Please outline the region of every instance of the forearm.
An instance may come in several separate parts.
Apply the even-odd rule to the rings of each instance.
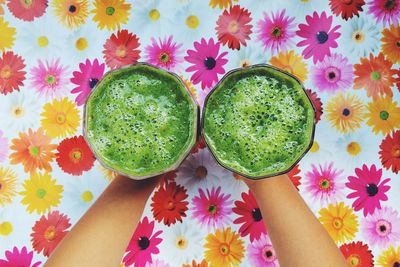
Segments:
[[[251,190],[257,201],[263,214],[263,218],[268,230],[268,232],[278,257],[281,266],[307,266],[311,267],[315,266],[334,267],[346,266],[345,260],[334,242],[326,231],[308,207],[289,179],[287,175],[283,175],[263,180],[249,185]]]
[[[154,178],[143,181],[135,181],[125,177],[117,176],[88,211],[84,215],[73,228],[69,234],[65,237],[52,254],[45,265],[45,267],[93,266],[99,267],[104,266],[118,266],[122,258],[124,252],[142,214],[145,204],[159,178]]]

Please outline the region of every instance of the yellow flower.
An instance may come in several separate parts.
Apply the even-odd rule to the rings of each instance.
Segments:
[[[3,17],[0,17],[0,36],[1,34],[0,43],[0,51],[5,51],[3,50],[8,49],[12,48],[12,47],[14,43],[16,33],[16,29],[13,27],[9,27],[9,23],[5,21],[4,21]]]
[[[352,240],[358,230],[358,222],[357,217],[354,213],[352,208],[348,206],[345,206],[343,202],[334,204],[329,204],[328,208],[322,208],[319,212],[320,216],[319,219],[332,238],[336,243],[343,243],[347,240],[348,241]]]
[[[209,234],[206,238],[207,243],[203,246],[206,250],[204,255],[206,260],[213,266],[238,266],[241,262],[244,255],[243,253],[244,249],[243,242],[240,237],[235,231],[231,231],[230,227],[226,228],[228,229],[216,230],[215,234]]]
[[[307,74],[308,72],[306,63],[303,60],[302,56],[295,54],[293,50],[289,51],[285,53],[281,52],[277,55],[279,56],[274,56],[270,59],[270,63],[274,66],[278,68],[282,69],[291,74],[297,77],[300,81],[304,82],[307,78]]]
[[[335,97],[331,98],[326,107],[327,113],[327,119],[331,124],[334,127],[339,131],[343,133],[353,132],[357,129],[361,127],[361,124],[364,119],[366,110],[365,109],[364,104],[361,99],[354,95],[345,95],[340,92]]]
[[[388,249],[384,250],[380,256],[378,257],[377,262],[378,266],[387,267],[399,266],[400,264],[400,246],[397,247],[397,249],[392,246],[391,245]]]
[[[368,103],[368,109],[369,113],[366,114],[367,119],[368,117],[367,125],[372,126],[372,131],[377,134],[380,132],[385,135],[389,133],[396,128],[400,128],[400,107],[397,106],[397,102],[393,101],[392,97],[387,96],[383,97],[379,97]]]
[[[43,107],[44,111],[40,114],[43,118],[41,122],[43,129],[46,131],[47,135],[53,138],[58,137],[65,137],[74,134],[80,124],[80,118],[79,111],[76,106],[76,103],[71,101],[66,97],[59,100],[55,99],[52,103],[46,103]]]
[[[4,206],[12,202],[12,198],[16,195],[17,179],[16,174],[11,169],[7,167],[7,168],[0,167],[0,206]]]
[[[400,26],[391,25],[389,29],[384,29],[382,33],[383,37],[381,38],[382,46],[381,45],[382,51],[387,58],[394,63],[400,63]]]
[[[87,0],[55,0],[51,3],[54,10],[55,15],[58,17],[59,21],[71,29],[79,26],[85,24],[87,18],[89,13],[89,4]]]
[[[96,0],[94,4],[95,9],[90,12],[94,14],[93,21],[98,22],[98,28],[100,29],[107,28],[107,30],[113,30],[117,28],[119,29],[121,24],[125,24],[127,23],[130,12],[131,5],[124,2],[124,0]]]
[[[47,173],[42,174],[38,173],[35,173],[31,175],[30,179],[24,181],[23,186],[25,191],[20,192],[20,195],[24,196],[20,203],[27,205],[27,211],[31,214],[34,210],[38,214],[42,214],[49,211],[51,207],[56,207],[60,202],[61,196],[62,198],[63,186],[61,185],[57,185],[55,179],[51,179],[51,176]]]
[[[183,78],[182,74],[180,77],[189,91],[190,91],[191,95],[196,99],[197,99],[197,93],[196,89],[193,85],[193,84],[190,80]]]
[[[118,175],[117,173],[110,170],[106,168],[101,165],[99,165],[99,169],[103,174],[106,179],[110,182]]]
[[[213,8],[214,8],[218,5],[219,8],[222,9],[226,8],[232,5],[232,0],[210,0],[209,5],[210,6]],[[233,0],[236,2],[239,0]]]

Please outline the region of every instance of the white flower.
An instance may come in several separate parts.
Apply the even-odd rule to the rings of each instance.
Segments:
[[[228,65],[229,63],[229,69],[236,68],[244,67],[248,66],[262,63],[266,63],[267,59],[267,56],[262,54],[262,48],[259,47],[254,44],[249,44],[248,46],[242,47],[241,48],[241,49],[237,51],[235,50],[228,54],[229,58]]]

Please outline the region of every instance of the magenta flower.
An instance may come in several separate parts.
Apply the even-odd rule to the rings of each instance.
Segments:
[[[387,25],[393,24],[394,25],[398,25],[400,20],[400,0],[371,0],[368,4],[368,9],[369,7],[368,13],[373,15],[378,23],[381,22],[386,26]]]
[[[158,237],[162,232],[161,230],[153,234],[154,226],[155,225],[154,221],[149,222],[148,218],[144,217],[137,227],[128,245],[127,249],[127,253],[123,259],[123,263],[128,266],[134,264],[134,267],[144,267],[147,262],[152,262],[152,254],[158,254],[159,250],[157,246],[162,242],[162,239]]]
[[[3,136],[3,132],[4,131],[0,130],[0,163],[4,161],[7,157],[8,153],[8,142],[7,138]]]
[[[262,234],[259,239],[252,241],[247,247],[247,257],[252,266],[257,267],[279,267],[278,260],[275,251],[269,238],[266,234]]]
[[[271,49],[272,54],[281,52],[285,52],[286,50],[294,45],[293,38],[295,35],[294,29],[295,25],[293,22],[295,18],[291,17],[285,16],[285,9],[272,14],[271,17],[264,12],[264,18],[258,21],[257,34],[257,40],[262,42],[264,49]]]
[[[95,59],[92,64],[88,58],[85,63],[80,63],[79,66],[80,71],[74,71],[73,76],[70,80],[73,84],[78,85],[70,92],[74,94],[79,93],[75,100],[78,106],[83,105],[86,101],[87,98],[91,91],[103,76],[105,67],[105,63],[99,64],[98,59]]]
[[[313,62],[322,61],[326,55],[330,56],[330,48],[335,48],[339,46],[336,40],[341,34],[337,31],[340,27],[340,25],[334,26],[331,30],[333,17],[331,16],[327,17],[326,13],[322,12],[320,17],[315,11],[312,16],[308,15],[306,17],[307,24],[299,24],[299,30],[295,33],[300,37],[306,39],[301,41],[296,46],[301,47],[306,46],[302,53],[306,60],[307,59],[313,56]]]
[[[21,251],[19,251],[17,247],[13,247],[13,251],[5,251],[5,255],[6,259],[0,259],[0,266],[5,267],[16,267],[14,266],[23,267],[35,267],[39,266],[42,262],[38,262],[32,263],[33,255],[33,251],[28,252],[26,246],[22,247]]]
[[[225,72],[223,66],[229,61],[225,57],[228,52],[224,52],[219,55],[220,44],[219,42],[215,43],[211,37],[208,42],[203,38],[202,38],[200,42],[194,42],[194,46],[195,50],[188,50],[185,60],[193,65],[186,69],[187,72],[195,72],[191,77],[192,84],[197,84],[201,82],[201,86],[203,90],[207,87],[209,88],[213,86],[218,80],[218,74],[224,74]]]
[[[172,36],[167,37],[162,40],[159,37],[159,43],[153,38],[151,39],[153,43],[145,48],[146,52],[147,62],[156,66],[169,70],[173,71],[177,69],[179,63],[183,62],[183,58],[179,55],[183,52],[181,51],[182,44],[178,44],[172,40]]]
[[[351,189],[355,191],[347,195],[347,198],[356,198],[352,205],[355,211],[363,209],[364,217],[368,214],[372,214],[377,208],[380,209],[381,207],[380,201],[387,201],[388,199],[386,193],[391,187],[385,184],[390,181],[390,178],[386,178],[381,182],[382,173],[382,169],[377,170],[375,165],[373,164],[370,169],[364,164],[361,169],[359,168],[354,169],[357,176],[349,176],[348,178],[349,182],[344,185]]]
[[[228,216],[232,213],[231,206],[233,202],[230,198],[230,194],[226,195],[221,193],[221,187],[216,188],[212,186],[211,193],[209,189],[206,190],[207,195],[200,187],[199,192],[199,196],[197,196],[192,199],[193,209],[193,215],[203,226],[207,226],[209,230],[212,229],[221,228],[232,221]]]

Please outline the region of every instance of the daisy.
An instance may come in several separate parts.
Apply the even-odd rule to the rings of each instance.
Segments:
[[[349,266],[356,267],[372,267],[374,266],[373,261],[373,255],[367,244],[365,244],[359,241],[357,242],[352,241],[354,242],[344,244],[340,246],[340,250],[346,260],[346,261]]]
[[[40,17],[44,14],[46,9],[48,5],[48,1],[46,0],[33,0],[27,1],[13,0],[9,0],[7,4],[8,8],[13,15],[15,17],[24,21],[32,21],[36,18]]]
[[[377,260],[377,264],[378,264],[383,267],[395,267],[400,266],[400,247],[399,245],[396,249],[394,246],[390,246],[389,248],[383,251],[380,255]]]
[[[235,207],[231,210],[235,213],[240,216],[233,221],[234,224],[241,224],[239,231],[242,237],[250,235],[250,240],[251,242],[255,239],[259,238],[261,234],[266,233],[267,231],[264,224],[262,215],[259,207],[251,191],[248,191],[248,193],[242,192],[241,196],[244,201],[235,201]]]
[[[86,23],[86,20],[89,14],[89,2],[86,0],[56,0],[52,2],[52,6],[54,14],[58,17],[59,22],[66,26],[70,29],[76,28]]]
[[[111,69],[113,69],[132,64],[137,62],[140,58],[140,50],[136,48],[140,46],[139,39],[135,34],[130,33],[126,30],[122,30],[115,33],[117,34],[113,33],[109,39],[107,39],[104,45],[103,56],[107,65]]]
[[[380,97],[368,103],[368,106],[367,106],[369,113],[366,114],[367,121],[367,125],[372,126],[372,130],[376,135],[380,132],[385,135],[392,131],[396,128],[400,128],[400,108],[394,100],[390,97],[386,96],[387,97]]]
[[[7,167],[0,167],[0,186],[1,184],[0,191],[0,206],[4,207],[7,203],[8,204],[12,203],[13,198],[17,195],[17,176],[15,172],[9,168]]]
[[[31,129],[28,130],[28,133],[20,132],[19,134],[19,138],[15,138],[11,140],[12,146],[11,144],[10,149],[16,151],[9,155],[11,165],[12,164],[17,164],[22,163],[24,167],[24,171],[32,174],[38,170],[36,169],[43,170],[49,172],[53,169],[50,165],[56,155],[52,152],[57,146],[50,143],[52,139],[44,133],[43,129],[39,128],[36,132]]]
[[[228,68],[228,69],[237,68],[247,67],[255,64],[266,63],[266,59],[262,52],[260,48],[255,46],[253,43],[249,43],[246,47],[241,47],[239,51],[234,51],[230,54],[230,58],[227,64]]]
[[[51,61],[46,60],[45,62],[39,59],[38,61],[38,65],[31,69],[31,86],[36,89],[37,93],[41,96],[45,96],[46,99],[58,97],[68,92],[68,87],[67,89],[69,73],[67,73],[67,67],[61,64],[60,63],[60,59],[51,60]]]
[[[208,188],[204,193],[203,189],[198,189],[199,196],[195,196],[192,200],[193,208],[193,215],[196,220],[203,226],[207,226],[208,230],[212,229],[221,228],[225,225],[229,224],[231,220],[229,216],[232,213],[231,208],[233,202],[230,194],[222,194],[220,185],[216,190],[215,187],[212,187],[211,192]]]
[[[38,262],[32,262],[33,258],[33,251],[28,252],[27,248],[25,246],[21,248],[21,250],[14,246],[12,251],[10,250],[6,250],[5,253],[5,259],[0,259],[0,266],[22,266],[39,267],[41,263],[40,261]]]
[[[383,54],[391,61],[394,63],[400,63],[400,26],[390,25],[390,28],[385,28],[382,33],[383,37],[381,39],[382,44],[381,46]]]
[[[389,185],[385,185],[392,179],[387,178],[381,181],[382,175],[382,169],[377,169],[374,163],[369,169],[365,163],[362,167],[362,169],[358,168],[355,169],[356,176],[349,176],[348,181],[345,185],[354,192],[347,195],[348,199],[356,198],[352,205],[355,211],[363,210],[364,217],[369,214],[373,214],[375,210],[381,208],[381,201],[387,201],[388,199],[386,193],[392,187]]]
[[[313,85],[321,91],[326,91],[330,93],[335,92],[339,90],[344,90],[350,88],[352,84],[353,78],[353,68],[352,64],[349,64],[348,59],[338,54],[332,54],[331,56],[327,56],[324,60],[316,64],[311,68],[312,74],[312,79]]]
[[[379,153],[382,165],[388,170],[391,168],[392,172],[396,173],[397,174],[399,172],[400,168],[400,130],[399,130],[391,132],[393,133],[389,134],[383,139],[380,145],[380,149]]]
[[[320,98],[319,98],[317,93],[312,91],[311,89],[306,89],[306,92],[310,99],[315,109],[315,114],[316,122],[317,124],[320,120],[323,113],[323,103],[322,103]]]
[[[365,5],[365,1],[363,0],[334,0],[330,0],[329,3],[332,13],[333,13],[337,16],[341,15],[342,18],[347,21],[348,19],[353,17],[354,15],[359,17],[359,13],[363,11],[363,6]]]
[[[157,246],[163,241],[159,236],[163,232],[160,230],[154,233],[153,234],[155,222],[153,221],[150,222],[148,218],[144,217],[139,223],[128,245],[127,250],[127,254],[123,258],[123,263],[128,266],[134,263],[136,267],[137,266],[144,266],[148,262],[152,262],[152,254],[158,254],[159,250]]]
[[[182,50],[181,51],[182,44],[178,44],[173,41],[173,36],[171,35],[167,38],[166,36],[163,40],[160,38],[158,39],[159,43],[158,44],[155,38],[151,38],[152,44],[147,46],[145,49],[146,53],[147,62],[156,66],[166,69],[170,71],[175,71],[180,69],[179,64],[183,62],[183,57],[181,56]]]
[[[299,47],[307,46],[306,47],[301,54],[307,59],[313,56],[313,62],[315,63],[323,60],[325,56],[331,56],[330,48],[337,48],[338,46],[336,40],[341,34],[337,30],[342,26],[337,25],[332,28],[332,23],[333,17],[331,16],[327,17],[327,13],[323,12],[319,16],[317,12],[313,12],[313,16],[307,15],[306,18],[307,24],[299,24],[299,30],[295,33],[300,37],[306,39],[297,43],[298,48]]]
[[[145,267],[172,267],[169,264],[164,262],[164,261],[157,259],[155,261],[154,259],[151,263],[149,262],[146,263]]]
[[[4,134],[2,130],[0,130],[0,163],[6,160],[8,155],[8,139],[4,136],[2,135]]]
[[[88,58],[86,61],[79,64],[79,71],[73,71],[73,77],[69,80],[74,84],[78,86],[71,90],[71,93],[75,94],[79,93],[75,100],[78,106],[85,104],[87,98],[91,91],[97,84],[102,78],[104,73],[105,65],[104,63],[100,64],[98,59],[94,59],[92,63]]]
[[[369,58],[360,58],[360,64],[355,64],[354,67],[355,71],[354,72],[355,76],[354,83],[354,89],[361,89],[365,88],[368,97],[372,96],[375,100],[379,95],[384,95],[393,96],[393,93],[391,89],[395,81],[393,76],[395,74],[392,68],[393,63],[386,59],[381,52],[376,58],[373,54],[370,54]]]
[[[207,243],[203,246],[206,250],[204,254],[205,255],[205,259],[209,262],[211,266],[238,266],[241,262],[244,256],[244,242],[240,239],[240,235],[233,231],[229,227],[222,229],[217,229],[215,233],[211,233],[206,236],[206,241]]]
[[[252,266],[257,267],[279,267],[279,264],[277,256],[271,242],[269,238],[266,234],[262,234],[259,239],[252,241],[247,247],[247,257]]]
[[[69,232],[68,229],[71,225],[68,216],[57,211],[51,211],[47,216],[43,215],[35,223],[32,228],[31,239],[32,247],[37,253],[41,253],[43,250],[43,256],[49,257],[56,247],[65,236]]]
[[[298,164],[294,166],[287,174],[289,178],[298,191],[299,191],[298,185],[299,187],[301,184],[300,179],[301,181],[301,176],[299,175],[301,171],[299,168],[299,166]]]
[[[235,49],[240,50],[241,45],[246,46],[246,40],[250,40],[250,35],[252,32],[252,28],[253,26],[249,23],[252,21],[251,14],[248,9],[242,8],[238,5],[230,7],[229,12],[226,8],[221,16],[220,15],[216,23],[217,25],[215,28],[218,39],[223,45],[228,44],[229,49]]]
[[[219,42],[215,43],[211,37],[207,42],[203,37],[200,42],[194,42],[195,50],[187,50],[187,56],[184,57],[186,61],[192,65],[185,70],[188,72],[196,72],[191,76],[191,80],[195,85],[201,82],[201,86],[203,90],[207,87],[209,88],[213,86],[219,79],[218,74],[224,74],[225,72],[224,66],[228,61],[225,57],[227,54],[227,52],[223,52],[219,55],[220,46]]]
[[[274,56],[270,59],[270,63],[274,66],[283,70],[295,76],[302,82],[304,82],[307,78],[307,72],[308,74],[307,65],[305,61],[304,61],[302,56],[295,54],[294,50],[289,50],[291,51],[286,51],[285,53],[281,52],[276,56]]]
[[[14,44],[15,37],[16,33],[16,28],[12,27],[10,27],[8,22],[4,21],[4,20],[2,16],[0,16],[0,31],[2,34],[2,38],[0,38],[0,51],[3,51],[7,49],[11,49]]]
[[[230,6],[232,5],[232,0],[210,0],[209,5],[210,6],[213,8],[217,7],[217,6],[221,9],[225,9]],[[233,0],[237,2],[239,0]]]
[[[101,30],[105,28],[108,30],[112,30],[119,29],[121,24],[127,24],[129,15],[130,14],[131,4],[127,3],[123,0],[95,0],[94,5],[95,8],[90,13],[94,14],[93,19],[94,22],[97,22],[97,27]]]
[[[34,173],[29,177],[31,178],[24,181],[23,186],[25,190],[18,193],[24,197],[21,201],[22,204],[27,206],[26,209],[29,213],[36,211],[37,214],[42,214],[46,212],[49,212],[52,207],[56,207],[60,204],[63,190],[63,186],[56,184],[56,180],[51,178],[50,174],[46,173],[42,174],[38,173]]]
[[[24,60],[20,55],[15,54],[11,51],[3,52],[0,58],[0,93],[5,95],[15,90],[20,92],[20,86],[24,85],[23,81],[25,80],[25,76],[26,72],[24,71],[25,65]]]
[[[372,14],[375,18],[375,19],[378,23],[382,22],[384,24],[382,25],[392,24],[396,25],[399,24],[400,14],[400,1],[398,0],[371,0],[368,4],[368,14]]]
[[[190,264],[183,264],[182,267],[209,267],[209,265],[207,261],[203,259],[200,263],[200,260],[197,264],[196,260],[192,260],[192,263]]]
[[[354,238],[355,234],[358,230],[358,222],[357,217],[354,213],[352,208],[346,205],[342,202],[334,204],[330,203],[327,208],[323,208],[319,210],[320,217],[318,218],[328,232],[332,238],[336,243],[344,243],[345,241],[349,241]]]
[[[261,42],[265,50],[270,50],[272,54],[282,52],[286,52],[286,50],[294,45],[293,37],[295,37],[295,33],[294,29],[295,25],[294,21],[294,17],[290,17],[285,15],[286,9],[276,12],[275,15],[272,11],[271,16],[264,12],[264,18],[258,21],[257,26],[257,40]]]
[[[4,221],[0,223],[0,235],[4,236],[8,236],[13,230],[13,224],[12,226],[11,222],[7,221]]]

